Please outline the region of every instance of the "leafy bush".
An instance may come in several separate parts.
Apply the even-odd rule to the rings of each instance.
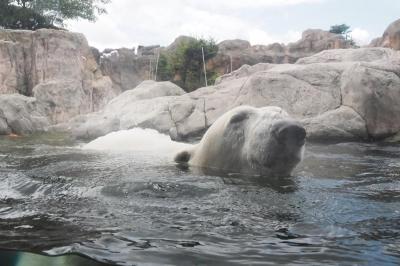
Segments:
[[[23,29],[34,30],[42,28],[48,28],[52,27],[47,18],[41,15],[30,9],[25,8],[11,5],[5,6],[0,7],[0,26],[11,29]]]
[[[217,54],[218,48],[214,40],[194,39],[189,41],[180,43],[174,51],[166,52],[162,53],[160,56],[157,75],[159,80],[171,80],[188,92],[192,91],[200,87],[206,86],[205,85],[202,52],[202,46],[204,50],[204,58],[206,62]],[[216,73],[207,69],[207,80],[208,84],[213,84],[216,77]]]
[[[350,26],[349,26],[345,24],[337,24],[339,25],[335,25],[331,26],[329,32],[337,34],[345,35],[349,33]]]
[[[75,19],[80,18],[92,21],[96,20],[96,15],[106,13],[106,11],[102,6],[102,4],[110,3],[110,0],[80,0],[82,1],[60,0],[0,0],[0,26],[5,28],[18,29],[25,29],[34,30],[40,28],[57,28],[54,26],[64,26],[63,22],[66,19]]]

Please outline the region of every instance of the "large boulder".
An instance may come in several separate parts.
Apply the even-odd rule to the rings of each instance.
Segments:
[[[144,127],[157,128],[160,132],[168,133],[173,126],[173,122],[171,118],[171,112],[169,106],[169,102],[185,93],[181,88],[170,82],[157,82],[149,80],[143,82],[133,89],[124,92],[107,104],[103,111],[72,119],[70,123],[62,125],[58,130],[72,130],[74,136],[85,139],[91,139],[116,130],[123,129],[128,129],[134,127]]]
[[[60,123],[68,120],[75,116],[93,111],[91,95],[82,88],[82,84],[75,80],[69,81],[49,81],[38,84],[34,89],[34,95],[40,104],[40,108],[45,115],[54,123]]]
[[[390,49],[378,48],[360,48],[358,49],[344,49],[326,50],[314,55],[307,57],[299,59],[295,64],[302,64],[323,63],[346,62],[366,62],[383,61],[387,62],[397,57],[397,52]]]
[[[288,60],[290,62],[294,62],[301,58],[310,56],[310,55],[318,53],[324,50],[337,49],[343,49],[352,47],[351,42],[347,40],[341,35],[318,29],[310,29],[302,32],[302,38],[298,41],[294,43],[289,44],[287,48]]]
[[[141,100],[150,99],[165,96],[177,96],[182,95],[186,92],[182,88],[168,81],[162,82],[156,82],[151,80],[147,80],[140,83],[136,88],[124,92],[117,97],[112,100],[105,108],[106,113],[111,113],[120,111],[134,102]]]
[[[221,83],[221,82],[225,82],[229,80],[233,80],[244,77],[247,77],[257,72],[264,71],[268,70],[276,66],[275,64],[265,63],[258,63],[260,64],[252,65],[252,66],[245,64],[235,71],[232,72],[218,77],[215,81],[215,85],[217,85]]]
[[[382,47],[391,48],[395,50],[400,50],[400,19],[397,20],[390,24],[383,34],[383,36],[379,38],[374,39],[370,44],[370,46],[375,47]]]
[[[37,110],[37,102],[35,98],[29,97],[24,96],[19,94],[9,94],[7,95],[0,95],[0,135],[8,134],[12,133],[17,134],[27,134],[45,130],[49,123],[48,119],[40,114]]]
[[[394,134],[400,131],[400,107],[399,103],[400,99],[400,66],[399,64],[397,74],[391,71],[380,69],[376,69],[369,65],[358,64],[351,67],[342,75],[342,104],[353,108],[365,121],[369,135],[373,138],[380,139]]]
[[[351,108],[344,106],[342,106],[336,109],[328,111],[320,115],[313,117],[304,119],[301,121],[306,129],[308,139],[314,141],[335,141],[348,140],[350,141],[368,139],[368,133],[365,122],[361,116]]]
[[[105,50],[100,57],[100,67],[103,74],[109,76],[113,83],[114,91],[119,94],[124,91],[132,89],[139,85],[142,81],[154,78],[154,72],[158,50],[158,46],[152,46],[151,48],[142,47],[137,51],[141,53],[137,54],[135,53],[135,49],[122,48],[114,50]]]

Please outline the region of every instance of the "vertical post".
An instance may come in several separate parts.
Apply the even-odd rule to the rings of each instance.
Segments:
[[[152,70],[151,57],[149,60],[149,80],[153,79],[152,78]]]
[[[204,49],[202,46],[202,51],[203,67],[204,71],[205,83],[206,87],[208,86],[207,77],[206,71],[205,58],[204,53]]]
[[[230,55],[230,74],[233,70],[233,66],[232,59],[232,55]]]
[[[158,52],[157,60],[156,60],[155,75],[154,80],[157,81],[157,77],[158,67],[160,55],[160,52]]]

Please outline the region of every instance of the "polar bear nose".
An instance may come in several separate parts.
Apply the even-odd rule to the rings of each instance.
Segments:
[[[293,143],[293,142],[300,146],[304,145],[305,141],[306,134],[306,130],[299,124],[295,122],[289,121],[279,121],[279,122],[275,124],[273,130],[273,131],[277,132],[275,133],[277,137],[280,142],[289,142]]]

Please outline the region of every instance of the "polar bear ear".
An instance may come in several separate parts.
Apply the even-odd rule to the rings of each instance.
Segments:
[[[180,163],[185,163],[189,162],[189,161],[191,157],[191,153],[188,151],[183,151],[179,152],[179,153],[175,155],[174,160],[175,162]]]
[[[236,124],[241,122],[249,118],[249,112],[247,111],[244,111],[240,112],[232,116],[229,121],[230,124]]]

